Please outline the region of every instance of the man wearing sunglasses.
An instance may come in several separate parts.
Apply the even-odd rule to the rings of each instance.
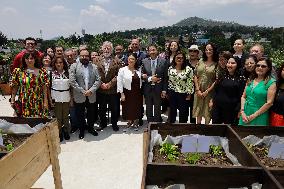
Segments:
[[[39,59],[41,59],[43,57],[43,53],[37,50],[36,49],[37,43],[35,39],[31,37],[29,37],[25,39],[25,49],[23,50],[15,56],[11,69],[11,73],[15,68],[18,68],[22,66],[21,64],[23,55],[27,52],[31,53],[35,53],[36,57]]]

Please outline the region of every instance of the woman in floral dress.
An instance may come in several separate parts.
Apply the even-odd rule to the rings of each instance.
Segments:
[[[24,55],[22,59],[22,67],[14,69],[12,76],[12,80],[11,85],[12,89],[11,106],[14,107],[16,94],[18,94],[18,106],[19,112],[18,116],[25,117],[41,117],[43,118],[48,116],[48,105],[47,90],[49,86],[49,78],[47,72],[44,68],[40,68],[40,62],[35,54],[27,52]]]

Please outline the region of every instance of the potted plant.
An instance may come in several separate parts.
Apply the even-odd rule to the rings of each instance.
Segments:
[[[12,61],[11,56],[8,54],[0,54],[0,95],[9,95],[11,94],[11,90],[9,82],[10,78],[10,65]]]

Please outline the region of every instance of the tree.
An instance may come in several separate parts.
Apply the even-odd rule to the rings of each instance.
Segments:
[[[0,46],[6,45],[8,41],[7,37],[0,31]]]

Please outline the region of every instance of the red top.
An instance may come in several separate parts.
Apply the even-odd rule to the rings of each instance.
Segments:
[[[28,51],[25,50],[23,50],[15,56],[11,69],[11,71],[12,73],[15,68],[20,68],[22,65],[21,66],[22,62],[21,63],[23,55]],[[35,53],[36,51],[36,55],[40,60],[43,56],[43,53],[39,51],[36,50]]]

